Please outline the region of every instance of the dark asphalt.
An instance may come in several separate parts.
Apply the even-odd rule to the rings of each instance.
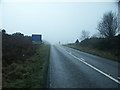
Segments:
[[[120,86],[120,84],[119,84],[113,80],[109,78],[110,75],[113,79],[117,80],[118,78],[119,73],[118,72],[118,67],[120,63],[115,62],[110,60],[93,55],[82,52],[68,47],[58,45],[54,46],[51,45],[50,56],[49,76],[49,86],[47,87],[52,88],[119,88]],[[102,71],[106,74],[108,75],[108,77],[106,76],[94,69],[82,62],[77,59],[78,58],[81,59],[94,67]],[[74,57],[78,57],[76,58]]]

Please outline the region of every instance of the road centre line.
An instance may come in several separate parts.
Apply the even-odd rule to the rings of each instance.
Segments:
[[[86,61],[82,58],[79,58],[84,61]]]
[[[117,83],[120,84],[120,81],[119,81],[111,76],[107,74],[99,69],[84,61],[84,59],[81,59],[77,57],[71,53],[67,51],[62,48],[63,50],[67,52],[67,53],[80,61],[93,69],[107,77]]]

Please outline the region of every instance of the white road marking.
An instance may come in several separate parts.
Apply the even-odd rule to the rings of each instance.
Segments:
[[[69,54],[72,54],[70,51]]]
[[[81,59],[77,57],[69,52],[65,50],[67,53],[80,61],[90,67],[102,74],[115,82],[119,84],[120,84],[120,81],[119,81],[111,76],[100,70],[86,62],[85,62],[83,58]],[[64,50],[63,47],[62,49]]]
[[[120,81],[120,77],[116,77],[119,79]]]
[[[50,89],[52,86],[50,81],[50,83]]]
[[[79,58],[83,61],[86,61],[82,58]]]

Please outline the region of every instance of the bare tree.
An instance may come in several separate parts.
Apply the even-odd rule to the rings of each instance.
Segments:
[[[91,36],[89,36],[89,32],[85,30],[82,30],[81,33],[81,35],[80,39],[83,40],[87,39]]]
[[[117,27],[118,27],[117,15],[116,14],[112,12],[109,12],[105,14],[104,15],[102,19],[98,25],[98,27],[97,28],[100,33],[103,37],[114,37],[118,31]]]

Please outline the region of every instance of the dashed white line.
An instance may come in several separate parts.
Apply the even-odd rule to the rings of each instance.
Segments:
[[[50,81],[50,83],[50,89],[52,86]]]
[[[117,83],[120,84],[120,81],[119,81],[111,76],[100,70],[90,64],[86,62],[85,61],[83,58],[79,58],[74,55],[71,53],[65,50],[67,53],[80,61],[93,69],[107,77]],[[63,47],[62,49],[64,50]]]
[[[82,58],[79,58],[83,61],[86,61]]]

